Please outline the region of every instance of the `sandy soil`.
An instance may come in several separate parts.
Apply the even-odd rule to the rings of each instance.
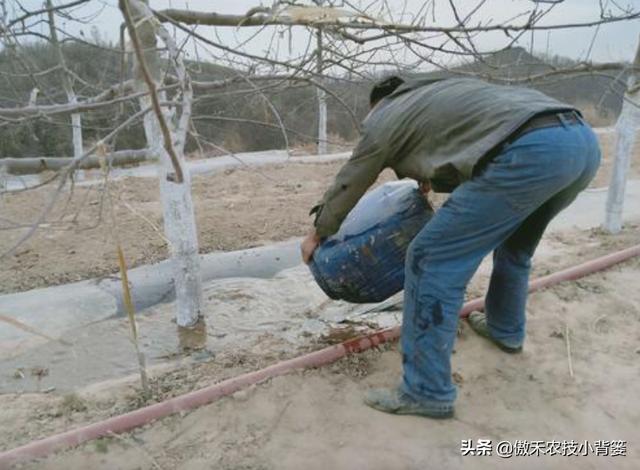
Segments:
[[[303,235],[310,225],[309,209],[322,195],[340,166],[340,162],[322,164],[277,165],[258,169],[238,169],[219,174],[195,177],[193,190],[201,252],[224,251],[246,248]],[[70,196],[66,193],[52,215],[30,240],[21,246],[16,254],[0,264],[0,293],[14,292],[114,274],[117,270],[109,205],[100,187],[77,187]],[[162,215],[155,179],[129,178],[111,184],[115,209],[116,229],[130,267],[159,261],[167,257],[167,246],[162,235]],[[51,189],[44,188],[40,190],[0,196],[0,253],[5,252],[27,230],[23,227],[35,220],[48,199]],[[592,186],[605,186],[609,180],[615,133],[599,132],[604,156],[602,167]],[[640,145],[636,150],[630,178],[640,178]],[[394,179],[392,172],[386,171],[379,181]],[[442,200],[445,195],[436,195],[436,199]]]
[[[0,292],[12,292],[112,274],[118,270],[113,239],[117,232],[130,267],[159,261],[167,257],[167,245],[162,234],[162,212],[157,181],[152,178],[127,178],[110,184],[116,223],[112,223],[109,201],[101,187],[76,187],[70,197],[66,192],[54,212],[32,238],[18,248],[16,254],[0,265]],[[303,235],[309,228],[312,219],[307,214],[329,185],[341,163],[311,164],[276,165],[258,169],[240,169],[194,178],[193,192],[201,253],[247,248]],[[33,191],[4,194],[0,200],[0,252],[6,252],[25,231],[24,227],[37,218],[52,192],[48,187]],[[393,177],[386,172],[380,179],[386,181]]]
[[[23,468],[68,469],[211,469],[326,469],[352,469],[493,468],[518,463],[518,468],[623,468],[639,468],[640,458],[637,424],[640,419],[640,407],[636,401],[640,362],[640,290],[631,288],[640,280],[640,260],[633,260],[610,270],[531,295],[528,311],[528,336],[523,355],[506,355],[463,326],[453,359],[454,378],[460,387],[456,419],[442,423],[414,417],[394,417],[372,411],[360,402],[368,387],[395,384],[400,375],[400,358],[395,345],[345,359],[329,367],[280,377],[192,412],[165,419],[129,434],[97,441],[28,465]],[[32,439],[134,408],[144,402],[133,385],[111,382],[66,395],[44,394],[3,395],[0,422],[13,424],[0,427],[0,449],[10,448]],[[151,402],[272,363],[295,352],[278,353],[279,339],[268,335],[259,340],[260,346],[217,355],[214,359],[184,370],[155,375]],[[461,438],[501,440],[627,440],[627,457],[516,457],[506,460],[495,457],[460,457]],[[637,225],[615,238],[596,231],[556,233],[546,239],[534,271],[538,276],[640,241]],[[487,282],[487,269],[480,270],[468,291],[471,298],[484,290]],[[310,345],[299,348],[296,354],[322,345],[310,340]],[[248,299],[236,298],[237,305],[245,305]],[[568,371],[571,358],[573,377]],[[229,297],[229,308],[236,308]]]

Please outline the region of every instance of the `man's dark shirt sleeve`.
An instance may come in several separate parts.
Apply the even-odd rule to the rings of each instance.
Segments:
[[[334,182],[324,195],[321,202],[312,209],[310,214],[316,214],[315,225],[317,234],[323,238],[332,235],[338,231],[343,221],[351,210],[370,186],[374,183],[381,172],[386,166],[387,156],[383,149],[369,133],[365,132],[349,159],[340,170],[336,176]]]

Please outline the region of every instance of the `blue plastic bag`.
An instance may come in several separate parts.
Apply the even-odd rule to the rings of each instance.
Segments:
[[[385,184],[366,194],[350,212],[336,234],[326,239],[315,251],[310,266],[311,271],[317,283],[330,298],[355,303],[366,303],[381,302],[403,289],[404,281],[404,263],[406,252],[410,243],[415,236],[433,216],[433,210],[414,182],[400,181]]]

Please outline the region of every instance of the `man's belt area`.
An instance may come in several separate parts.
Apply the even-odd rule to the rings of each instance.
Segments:
[[[532,131],[539,129],[563,125],[571,125],[583,122],[581,118],[576,110],[562,112],[537,115],[533,117],[506,139],[505,144],[510,144],[519,138]]]
[[[482,158],[473,168],[473,175],[475,176],[483,172],[489,162],[493,160],[497,155],[501,153],[505,146],[509,145],[526,134],[534,130],[562,125],[572,125],[584,122],[578,112],[574,110],[568,111],[547,113],[535,115],[513,133],[499,145]]]

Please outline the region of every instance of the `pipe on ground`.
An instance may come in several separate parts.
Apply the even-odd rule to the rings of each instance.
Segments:
[[[324,366],[350,354],[360,352],[400,337],[400,326],[390,328],[385,329],[282,362],[257,371],[246,373],[210,386],[114,417],[26,444],[20,447],[0,453],[0,469],[5,469],[18,462],[44,457],[58,450],[78,445],[87,441],[117,433],[123,433],[178,412],[190,410],[213,402],[251,385],[285,374],[297,369]],[[528,285],[531,292],[565,281],[574,280],[599,271],[640,255],[640,244],[534,280]],[[460,312],[460,317],[466,317],[470,312],[484,308],[484,299],[476,299],[465,304]]]

